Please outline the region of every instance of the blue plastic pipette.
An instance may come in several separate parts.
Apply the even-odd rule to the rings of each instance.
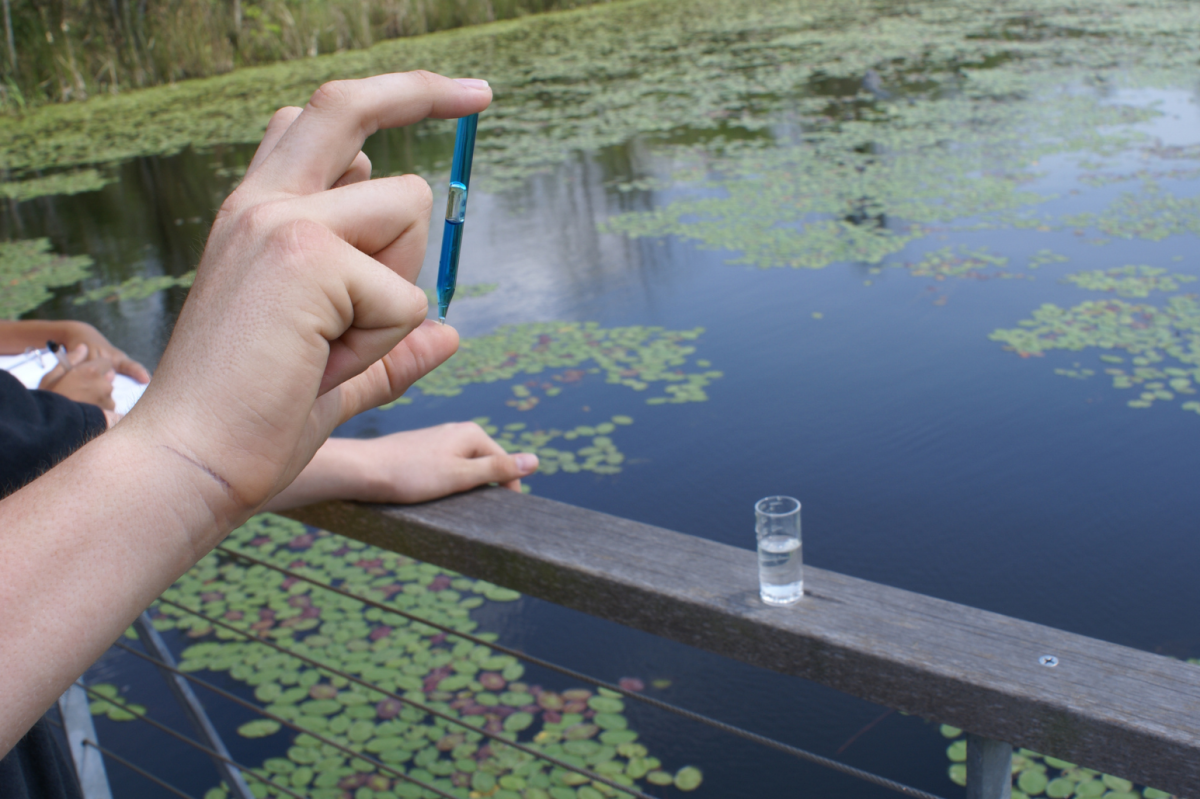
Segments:
[[[468,189],[478,120],[478,114],[473,114],[458,121],[449,192],[437,284],[439,321],[444,323],[447,311],[456,288],[458,266],[462,240]]]

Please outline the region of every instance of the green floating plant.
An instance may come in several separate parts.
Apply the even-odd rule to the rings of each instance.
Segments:
[[[1200,235],[1200,196],[1180,197],[1152,185],[1139,193],[1126,192],[1101,213],[1083,213],[1064,217],[1061,222],[1068,227],[1081,228],[1096,228],[1110,236],[1127,239],[1140,238],[1157,242],[1173,235]]]
[[[1105,774],[1022,748],[1015,752],[1013,758],[1013,780],[1012,799],[1029,799],[1033,797],[1047,797],[1051,799],[1066,799],[1071,796],[1080,799],[1172,799],[1172,795],[1150,787],[1137,788],[1131,781]],[[965,786],[967,779],[966,767],[967,743],[962,730],[948,725],[941,725],[942,736],[954,740],[947,748],[947,756],[951,762],[947,775],[956,785]]]
[[[159,292],[175,287],[189,288],[195,280],[195,269],[178,277],[168,276],[145,277],[135,276],[117,284],[104,286],[84,292],[72,301],[77,305],[98,301],[110,302],[121,301],[132,301],[145,299]]]
[[[1016,276],[1002,269],[1008,262],[1008,258],[990,254],[986,248],[969,249],[963,245],[957,248],[946,247],[927,253],[920,262],[906,265],[912,275],[920,277],[931,277],[939,281],[949,278],[964,278],[984,280],[994,277],[1010,278]],[[985,273],[984,270],[995,268],[992,273]]]
[[[74,284],[88,276],[93,262],[88,256],[61,256],[50,251],[51,245],[48,239],[41,239],[0,242],[0,319],[13,319],[36,308],[53,296],[50,289]]]
[[[1098,359],[1113,365],[1104,369],[1117,389],[1141,389],[1139,396],[1126,403],[1132,408],[1149,408],[1157,401],[1172,401],[1179,395],[1195,395],[1200,381],[1200,304],[1194,294],[1170,297],[1165,306],[1109,300],[1083,302],[1067,310],[1048,303],[1034,312],[1031,319],[1022,320],[1017,328],[996,330],[989,337],[1023,357],[1037,357],[1054,350],[1079,351],[1097,349],[1105,351]],[[1072,377],[1088,377],[1094,372],[1075,363],[1075,370],[1057,370]],[[1200,412],[1200,402],[1188,401],[1182,404],[1184,410]],[[1130,366],[1118,366],[1127,358]],[[1122,351],[1124,355],[1112,354],[1114,350]],[[1084,277],[1085,283],[1094,278]]]
[[[602,799],[621,795],[609,787],[552,765],[488,737],[434,717],[382,693],[389,691],[632,787],[640,780],[693,791],[703,779],[697,768],[684,766],[672,775],[629,728],[623,696],[604,689],[544,687],[524,681],[525,667],[515,658],[377,608],[372,608],[262,567],[212,553],[163,594],[167,598],[238,626],[371,683],[380,690],[368,689],[164,604],[156,607],[155,627],[176,630],[197,641],[181,653],[180,670],[221,672],[250,687],[267,711],[355,750],[367,753],[402,773],[467,799]],[[227,539],[230,547],[456,630],[477,632],[471,611],[487,603],[520,600],[519,593],[267,514],[254,517]],[[269,720],[251,719],[237,730],[276,749],[256,772],[276,784],[304,792],[313,799],[342,799],[345,795],[418,799],[420,791],[394,774]],[[283,795],[262,785],[252,789],[258,797]],[[216,786],[205,797],[223,799],[228,791]],[[492,633],[475,633],[489,641]]]
[[[492,283],[482,283],[480,284],[459,284],[456,288],[454,296],[455,300],[474,298],[486,296],[492,293],[498,288],[498,284]],[[435,288],[425,288],[424,291],[431,304],[437,302],[437,294]]]
[[[1047,221],[1023,218],[1033,207],[1053,197],[1028,190],[1041,157],[1081,150],[1119,152],[1142,137],[1127,124],[1154,116],[1155,111],[1107,103],[1096,97],[1071,96],[1027,74],[1005,74],[1003,69],[967,72],[966,92],[953,97],[910,97],[906,103],[857,110],[849,119],[836,116],[837,103],[826,100],[800,141],[724,142],[720,153],[705,154],[706,169],[683,197],[653,210],[620,214],[606,221],[605,230],[635,237],[674,235],[708,248],[738,252],[731,262],[766,267],[820,268],[839,261],[877,263],[934,229],[952,223],[971,229],[1023,224],[1051,230]],[[1054,98],[1049,104],[997,99],[1013,87]],[[959,274],[977,274],[982,264],[970,263]],[[682,184],[683,169],[675,177]],[[985,263],[996,256],[982,255]]]
[[[1040,249],[1030,260],[1028,266],[1032,269],[1036,269],[1049,264],[1066,262],[1070,260],[1067,256],[1060,254],[1048,249]]]
[[[94,169],[84,169],[76,171],[56,173],[48,176],[8,182],[0,182],[0,197],[22,202],[44,196],[67,195],[96,191],[113,182],[115,178],[105,175]]]
[[[1165,292],[1173,292],[1181,290],[1181,284],[1196,281],[1196,276],[1184,274],[1170,274],[1166,269],[1140,265],[1132,265],[1112,269],[1076,273],[1064,277],[1063,282],[1068,282],[1086,290],[1111,292],[1123,297],[1144,298],[1156,291]]]
[[[89,704],[89,709],[92,715],[97,716],[105,715],[111,721],[132,721],[138,717],[133,713],[146,714],[146,707],[129,702],[125,699],[117,686],[106,683],[100,683],[87,686],[90,690],[108,699],[116,700],[120,705],[100,699],[93,699]]]
[[[526,423],[507,424],[502,431],[491,423],[489,417],[481,417],[474,420],[508,452],[535,452],[539,458],[538,474],[553,474],[559,471],[570,473],[588,471],[598,474],[618,474],[625,458],[609,436],[620,426],[634,423],[630,417],[619,415],[612,417],[612,421],[594,425],[581,425],[571,430],[526,430]],[[585,445],[572,449],[567,446],[550,447],[546,445],[560,439],[565,442],[583,439]]]
[[[416,383],[414,389],[431,396],[457,396],[466,385],[511,380],[518,377],[533,377],[513,385],[512,407],[529,411],[545,398],[558,396],[564,389],[585,379],[590,374],[602,374],[607,383],[624,385],[638,392],[661,385],[662,392],[647,399],[649,404],[694,402],[707,400],[706,387],[723,373],[714,370],[688,371],[684,369],[695,348],[692,344],[703,332],[703,327],[684,332],[644,326],[604,328],[595,323],[551,322],[504,326],[491,335],[464,340],[454,358]]]

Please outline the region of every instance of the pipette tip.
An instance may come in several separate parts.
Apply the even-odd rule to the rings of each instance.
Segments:
[[[439,316],[439,323],[443,325],[445,324],[445,317],[446,316],[443,315]]]

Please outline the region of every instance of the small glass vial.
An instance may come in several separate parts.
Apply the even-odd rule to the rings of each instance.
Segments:
[[[792,497],[772,496],[760,500],[755,504],[757,542],[761,599],[766,604],[776,606],[791,605],[803,597],[803,582],[801,536],[801,503]]]

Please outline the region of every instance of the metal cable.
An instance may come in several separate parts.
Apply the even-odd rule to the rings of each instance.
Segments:
[[[451,635],[488,647],[574,679],[613,691],[631,699],[795,757],[918,799],[942,799],[936,795],[895,781],[710,717],[621,687],[537,657],[422,618],[397,608],[363,597],[296,572],[244,554],[220,544],[216,549],[235,557],[278,572],[376,608],[434,628]]]
[[[210,757],[221,760],[235,767],[244,773],[265,784],[270,788],[287,794],[295,799],[307,799],[307,798],[258,774],[249,767],[239,763],[145,715],[132,709],[125,703],[99,693],[85,686],[81,686],[87,693],[97,699],[113,705],[128,713],[138,719],[146,722],[176,738],[186,744],[209,755]]]
[[[316,732],[304,728],[295,723],[268,711],[248,701],[195,676],[184,672],[138,650],[117,641],[116,646],[161,668],[166,669],[184,678],[260,715],[313,738],[357,758],[361,759],[418,787],[436,794],[444,799],[459,799],[461,798],[409,776],[397,767],[389,765],[371,756],[334,741]]]
[[[565,770],[580,774],[592,781],[602,783],[620,792],[642,799],[658,799],[632,786],[628,786],[584,768],[578,767],[556,757],[516,741],[515,736],[508,738],[468,723],[456,717],[377,686],[351,674],[271,642],[253,633],[242,630],[198,611],[160,596],[158,601],[169,605],[247,638],[342,678],[360,685],[460,727],[487,737],[537,758],[551,763]]]
[[[158,777],[134,764],[94,741],[85,738],[81,740],[84,745],[93,747],[110,759],[136,773],[166,790],[183,799],[195,799],[191,795],[187,794]],[[47,721],[65,731],[64,725],[60,722],[47,717]]]

